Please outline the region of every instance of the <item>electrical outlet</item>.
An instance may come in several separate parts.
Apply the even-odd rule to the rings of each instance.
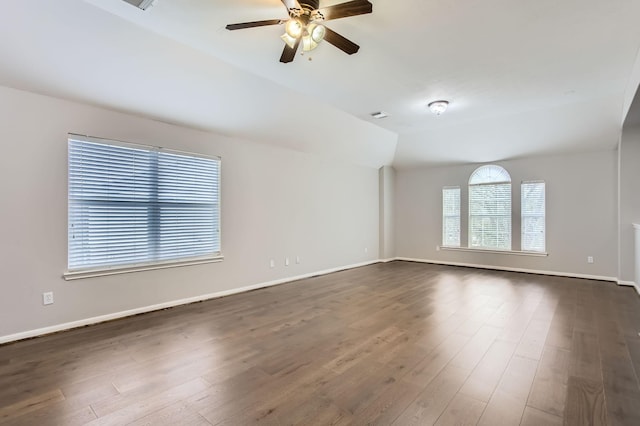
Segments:
[[[289,266],[289,264],[290,262],[288,257],[286,257],[285,260],[285,266]]]
[[[43,305],[49,305],[54,303],[54,299],[53,292],[46,292],[42,294],[43,300]]]
[[[296,256],[296,264],[300,264],[300,256]]]
[[[364,253],[367,254],[368,253],[368,249],[366,246],[364,249]]]
[[[274,268],[275,266],[275,262],[272,258],[270,261],[270,268]]]
[[[587,262],[590,264],[594,263],[594,259],[593,256],[588,256],[587,258]]]

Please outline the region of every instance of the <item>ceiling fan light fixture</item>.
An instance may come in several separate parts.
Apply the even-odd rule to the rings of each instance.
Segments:
[[[306,52],[310,51],[316,48],[323,39],[325,35],[326,31],[324,26],[315,23],[311,23],[303,28],[303,34],[301,41],[303,51]],[[288,39],[283,38],[288,45],[293,48],[293,46]],[[295,39],[292,40],[295,42]]]
[[[436,115],[440,115],[445,112],[448,107],[449,103],[448,101],[444,100],[436,100],[438,101],[433,101],[428,104],[428,108]]]
[[[352,0],[326,7],[320,8],[320,0],[281,0],[287,11],[288,19],[272,19],[229,24],[224,27],[228,30],[236,30],[284,24],[284,34],[280,37],[285,43],[280,59],[280,63],[289,63],[293,61],[299,48],[304,51],[314,50],[323,39],[350,56],[358,52],[360,46],[321,24],[326,21],[372,13],[373,6],[369,0]],[[156,0],[124,0],[129,1],[152,1]]]
[[[284,33],[281,37],[281,38],[289,47],[293,49],[295,45],[297,39],[292,37],[287,33]]]
[[[307,29],[308,33],[313,41],[316,43],[320,43],[324,38],[326,33],[326,30],[324,26],[319,24],[313,23],[311,23],[308,27]]]
[[[303,33],[304,27],[302,23],[298,20],[292,18],[287,21],[285,25],[285,33],[295,40]]]
[[[302,49],[305,53],[314,49],[318,46],[318,43],[314,41],[310,35],[304,35],[302,39]]]

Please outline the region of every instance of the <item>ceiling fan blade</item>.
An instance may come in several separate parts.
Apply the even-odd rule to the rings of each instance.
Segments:
[[[282,0],[283,5],[284,4],[288,11],[292,9],[301,9],[301,7],[297,0]]]
[[[336,5],[318,9],[324,18],[324,20],[330,20],[353,16],[371,13],[372,11],[372,4],[366,0],[355,0],[339,4]]]
[[[268,20],[249,22],[244,23],[230,24],[225,27],[228,30],[234,30],[250,28],[264,26],[284,24],[285,20],[277,19],[271,19],[273,20]]]
[[[357,53],[360,47],[356,44],[344,37],[328,28],[325,27],[325,32],[324,41],[328,42],[346,53],[350,55]]]
[[[301,40],[301,37],[298,37],[295,43],[293,48],[292,48],[287,44],[285,44],[285,47],[282,53],[280,60],[280,62],[284,63],[288,63],[293,61]]]

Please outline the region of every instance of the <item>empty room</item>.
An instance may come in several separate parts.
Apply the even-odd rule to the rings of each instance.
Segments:
[[[0,19],[0,270],[0,425],[627,425],[640,426],[640,1],[636,0],[460,0],[2,0]]]

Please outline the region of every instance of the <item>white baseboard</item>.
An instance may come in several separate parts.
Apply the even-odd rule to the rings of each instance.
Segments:
[[[254,290],[282,284],[316,276],[329,274],[335,272],[369,265],[380,262],[380,260],[374,260],[356,264],[348,265],[271,281],[243,287],[187,298],[142,307],[84,319],[31,330],[4,336],[0,336],[0,344],[12,342],[72,329],[131,316],[178,306],[222,297]]]
[[[590,279],[604,281],[612,281],[622,285],[634,286],[640,296],[640,285],[629,281],[621,281],[614,277],[600,276],[550,271],[532,270],[528,269],[465,263],[401,257],[382,259],[353,264],[280,279],[243,287],[187,298],[142,307],[65,323],[59,324],[4,336],[0,336],[0,344],[12,342],[72,329],[140,314],[187,304],[204,301],[245,292],[278,285],[311,277],[323,275],[378,263],[386,263],[394,260],[444,265],[468,267],[482,269],[497,270],[513,272],[520,272],[543,275]]]
[[[626,281],[618,280],[618,284],[622,286],[630,286],[635,288],[635,289],[639,296],[640,294],[640,285],[632,281]]]
[[[434,260],[412,258],[400,257],[396,257],[396,260],[444,265],[468,267],[482,269],[496,270],[512,272],[519,272],[543,275],[557,276],[575,278],[579,278],[604,281],[618,282],[617,278],[613,277],[582,274],[563,272],[553,271],[535,270],[523,268],[516,268],[499,266],[453,262]]]

